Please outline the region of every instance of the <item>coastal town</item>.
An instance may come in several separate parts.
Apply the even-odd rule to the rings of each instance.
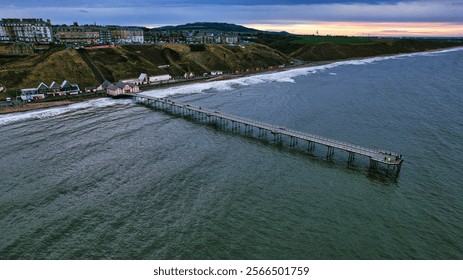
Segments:
[[[50,101],[68,100],[84,97],[116,96],[127,95],[148,89],[187,82],[226,79],[268,71],[278,71],[294,66],[309,65],[306,63],[326,63],[333,60],[422,51],[433,49],[453,47],[463,44],[457,40],[424,40],[378,39],[342,36],[338,37],[312,35],[298,36],[291,34],[266,32],[226,23],[197,23],[157,28],[134,26],[103,25],[91,24],[80,25],[76,21],[72,25],[52,24],[51,19],[31,18],[1,18],[0,26],[0,113],[10,112],[5,107]]]
[[[12,50],[17,52],[35,51],[35,44],[48,44],[53,43],[74,46],[106,45],[111,44],[155,44],[166,43],[207,44],[237,44],[249,37],[249,34],[241,35],[235,32],[229,32],[217,30],[200,30],[201,26],[192,26],[190,30],[173,30],[151,29],[145,27],[123,26],[112,25],[108,26],[101,26],[96,24],[90,25],[79,25],[77,21],[70,25],[53,25],[50,19],[45,20],[41,19],[19,19],[15,18],[9,19],[4,18],[0,20],[0,43],[13,43]]]
[[[201,30],[201,27],[195,26],[200,30],[195,30],[193,25],[191,30],[171,30],[151,29],[143,27],[125,26],[119,26],[79,25],[76,21],[71,25],[53,25],[50,19],[45,20],[33,18],[18,19],[14,18],[2,18],[0,22],[0,44],[8,47],[8,52],[12,55],[30,55],[45,52],[52,46],[60,45],[72,50],[78,50],[83,59],[97,72],[95,76],[101,79],[102,83],[98,85],[82,87],[73,81],[73,77],[68,77],[62,82],[53,81],[48,84],[43,81],[38,82],[37,86],[20,89],[16,98],[17,103],[55,99],[61,99],[67,96],[98,94],[106,94],[110,96],[115,96],[139,92],[141,87],[146,87],[169,83],[169,84],[201,79],[213,78],[225,74],[222,69],[199,73],[195,73],[188,68],[183,75],[174,77],[167,72],[161,74],[139,73],[139,77],[127,77],[114,81],[108,81],[103,75],[99,75],[98,70],[86,53],[81,50],[92,50],[112,48],[118,45],[175,44],[218,44],[232,46],[236,46],[242,43],[246,44],[252,34],[245,34],[215,30]],[[265,70],[262,68],[256,67],[236,70],[232,74],[248,73]],[[12,106],[16,104],[12,98],[8,97],[7,102],[0,105],[7,106]],[[0,84],[0,92],[6,92],[8,88],[4,84]],[[157,65],[160,70],[168,69],[170,65]],[[274,69],[282,65],[272,65],[267,69]]]

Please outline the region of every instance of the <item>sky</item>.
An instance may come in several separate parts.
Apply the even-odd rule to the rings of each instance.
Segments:
[[[119,25],[156,27],[168,25],[176,25],[195,22],[219,22],[234,23],[261,30],[276,31],[285,31],[297,34],[341,35],[356,36],[433,37],[463,37],[463,0],[304,0],[208,0],[192,1],[182,0],[178,1],[164,0],[0,0],[0,18],[36,18],[51,19],[52,24],[71,24],[76,21],[80,24]]]

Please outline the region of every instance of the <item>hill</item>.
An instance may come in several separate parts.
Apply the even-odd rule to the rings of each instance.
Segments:
[[[420,40],[378,39],[343,37],[317,36],[298,36],[283,34],[257,33],[255,43],[240,46],[193,44],[123,45],[104,48],[73,49],[52,45],[47,49],[31,55],[14,55],[8,53],[8,46],[0,45],[0,83],[10,90],[10,95],[15,96],[19,88],[37,87],[42,81],[48,85],[53,81],[60,83],[64,80],[74,83],[78,83],[81,88],[99,85],[105,80],[114,81],[139,77],[140,72],[152,75],[169,74],[173,76],[183,76],[185,72],[193,72],[198,75],[215,70],[230,72],[251,68],[266,67],[290,63],[294,58],[308,62],[333,60],[425,51],[434,49],[445,48],[463,45],[463,41],[453,40]],[[0,98],[4,98],[5,94],[0,94]],[[169,65],[169,67],[158,67],[163,65]]]
[[[49,85],[53,81],[60,83],[64,80],[74,83],[78,83],[81,88],[88,86],[98,85],[105,79],[112,81],[138,77],[140,73],[149,73],[150,75],[167,74],[174,76],[182,76],[186,72],[193,72],[197,75],[214,70],[220,70],[226,72],[232,72],[243,69],[259,67],[265,67],[289,63],[292,59],[285,54],[263,45],[257,44],[242,46],[171,44],[162,45],[119,45],[113,48],[79,49],[66,49],[54,46],[42,53],[31,55],[13,55],[0,53],[0,83],[4,84],[9,90],[16,90],[21,88],[36,87],[41,81]],[[160,69],[160,65],[169,65],[171,67]]]
[[[254,42],[266,45],[270,47],[278,50],[293,58],[308,61],[323,61],[374,56],[382,55],[406,53],[418,52],[450,47],[463,46],[463,41],[456,39],[452,40],[446,39],[384,39],[360,37],[334,36],[302,36],[259,33]]]
[[[227,23],[207,22],[198,22],[194,23],[190,23],[182,25],[174,26],[164,26],[159,28],[155,28],[155,30],[212,30],[225,32],[248,33],[254,34],[262,31],[257,30],[255,29],[249,28],[239,25]]]

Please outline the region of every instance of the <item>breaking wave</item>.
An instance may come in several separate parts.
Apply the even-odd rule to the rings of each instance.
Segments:
[[[425,52],[414,53],[375,57],[340,61],[322,65],[303,67],[278,72],[258,74],[229,80],[208,82],[184,85],[148,91],[144,92],[145,95],[161,98],[176,95],[183,95],[214,92],[229,91],[239,87],[256,85],[257,84],[277,82],[280,83],[295,83],[294,78],[301,76],[306,76],[319,73],[323,73],[327,70],[346,65],[364,65],[392,59],[399,59],[418,56],[433,56],[448,52],[459,51],[463,51],[462,47],[446,49],[441,50]],[[337,75],[333,72],[328,72],[327,75]]]
[[[0,115],[0,125],[6,125],[12,123],[20,122],[30,120],[49,118],[56,116],[88,109],[102,108],[117,105],[130,104],[134,101],[127,99],[118,99],[104,98],[100,98],[76,103],[55,107],[30,111],[13,113],[8,114]]]
[[[270,73],[257,74],[228,80],[196,83],[148,91],[144,92],[144,95],[163,98],[167,96],[229,91],[241,87],[245,87],[265,83],[296,83],[295,78],[301,76],[307,76],[319,73],[327,72],[327,75],[336,75],[336,73],[328,70],[338,67],[348,65],[364,65],[391,59],[401,59],[409,57],[424,56],[434,56],[450,52],[459,51],[463,51],[463,47],[452,48],[434,51],[385,56],[340,61],[322,65],[310,66]],[[0,125],[4,125],[28,120],[50,118],[55,116],[87,109],[106,107],[122,104],[130,104],[134,102],[129,99],[122,99],[100,98],[58,107],[0,115]]]

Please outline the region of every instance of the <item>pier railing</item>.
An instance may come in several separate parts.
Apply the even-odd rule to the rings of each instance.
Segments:
[[[377,170],[380,164],[386,167],[388,173],[398,176],[403,162],[402,155],[391,151],[373,149],[328,138],[266,123],[217,111],[175,101],[164,98],[158,98],[145,95],[141,93],[134,94],[136,101],[166,112],[183,116],[189,116],[201,120],[205,119],[210,123],[220,124],[231,128],[232,131],[241,131],[241,126],[244,126],[244,134],[251,133],[256,129],[259,129],[258,138],[268,138],[268,132],[273,136],[273,141],[281,143],[284,136],[289,140],[291,147],[298,146],[299,141],[307,142],[307,150],[310,151],[314,149],[316,145],[321,145],[327,147],[327,158],[333,157],[335,149],[347,152],[349,154],[348,163],[353,163],[356,155],[367,157],[370,161],[370,169]]]

